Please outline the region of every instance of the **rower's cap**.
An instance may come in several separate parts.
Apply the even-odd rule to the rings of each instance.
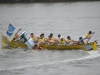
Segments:
[[[44,33],[40,34],[43,35],[44,35]]]
[[[53,33],[50,33],[50,35],[53,35]]]
[[[32,31],[31,34],[34,34]]]
[[[62,36],[59,38],[62,39],[64,37]]]

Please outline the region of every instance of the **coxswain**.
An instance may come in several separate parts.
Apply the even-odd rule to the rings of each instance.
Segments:
[[[15,41],[20,41],[20,38],[18,32],[23,29],[20,29],[22,28],[18,29],[18,30],[15,34],[14,38],[12,39]]]

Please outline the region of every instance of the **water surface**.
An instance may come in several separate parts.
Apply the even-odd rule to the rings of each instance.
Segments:
[[[8,26],[9,22],[13,24],[16,28],[22,28],[22,31],[25,31],[30,34],[30,32],[34,32],[35,35],[38,36],[42,33],[44,33],[46,38],[51,33],[53,33],[55,38],[57,38],[57,35],[60,34],[66,39],[66,38],[69,34],[71,36],[73,40],[78,40],[79,37],[82,36],[90,30],[96,32],[90,40],[91,41],[98,40],[98,44],[100,44],[100,32],[99,34],[100,28],[100,2],[73,2],[71,3],[17,3],[11,4],[13,3],[4,4],[0,4],[0,32],[1,32]],[[99,64],[100,60],[100,53],[99,48],[97,52],[92,51],[90,52],[86,52],[82,50],[62,51],[58,51],[56,50],[55,52],[47,50],[31,52],[30,50],[20,49],[22,48],[18,48],[16,49],[0,49],[0,74],[3,75],[49,75],[98,75],[100,74],[99,70],[100,68]],[[1,34],[0,37],[1,39]],[[0,47],[1,48],[1,44]]]

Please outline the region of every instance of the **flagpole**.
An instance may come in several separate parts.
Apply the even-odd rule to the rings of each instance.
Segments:
[[[7,19],[7,21],[10,25],[12,23]]]
[[[23,30],[21,28],[16,30],[19,30],[15,33],[17,34],[20,30]],[[9,25],[12,24],[8,19],[7,20],[9,23]]]

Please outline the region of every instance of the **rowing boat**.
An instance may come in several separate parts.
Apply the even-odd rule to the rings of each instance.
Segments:
[[[39,46],[43,49],[54,50],[56,49],[59,50],[81,50],[79,49],[88,50],[97,50],[97,42],[95,41],[93,42],[91,42],[86,44],[74,45],[69,46],[67,45],[63,46],[57,45],[51,45],[43,44]],[[22,42],[18,41],[13,41],[9,42],[5,37],[2,37],[2,48],[20,48],[18,47],[24,48],[28,48],[26,44]]]
[[[2,48],[20,48],[18,47],[25,48],[32,49],[35,44],[33,40],[32,39],[31,37],[30,39],[25,31],[23,32],[19,35],[20,41],[19,41],[15,39],[16,40],[13,40],[15,36],[15,33],[16,35],[19,31],[20,30],[17,31],[15,27],[10,23],[8,27],[6,28],[2,34]],[[53,45],[43,44],[39,46],[43,49],[54,50],[74,50],[72,49],[77,50],[83,49],[86,50],[97,50],[97,43],[95,40],[94,42],[86,43],[87,44],[73,45],[69,46],[69,45],[62,46],[58,45]]]

